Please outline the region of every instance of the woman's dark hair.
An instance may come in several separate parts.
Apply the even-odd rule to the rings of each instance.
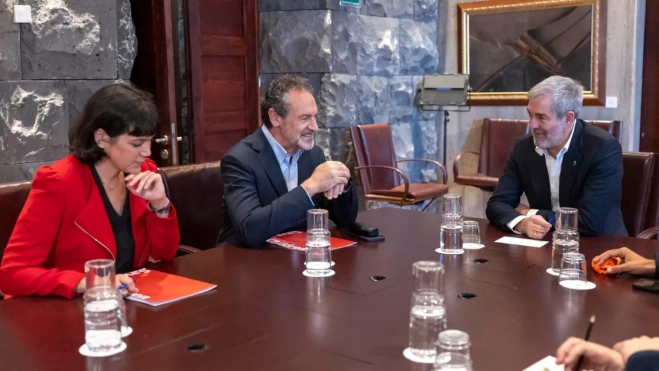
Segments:
[[[114,138],[123,134],[127,134],[138,137],[155,135],[159,121],[157,109],[150,94],[139,89],[129,82],[124,82],[105,86],[99,90],[89,99],[74,125],[69,129],[69,150],[81,162],[94,165],[106,155],[105,151],[99,147],[94,138],[94,132],[99,129],[103,129],[110,137]]]

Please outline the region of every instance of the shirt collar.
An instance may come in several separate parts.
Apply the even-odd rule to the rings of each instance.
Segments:
[[[290,157],[292,156],[294,161],[300,156],[303,150],[300,149],[292,155],[288,153],[278,141],[273,137],[268,128],[264,125],[262,125],[262,130],[273,151],[278,162],[279,163],[290,161]]]
[[[568,140],[563,148],[558,152],[557,157],[562,154],[568,151],[574,133],[577,120],[575,119],[573,123],[573,128],[571,129],[571,133]],[[537,154],[542,156],[548,154],[547,150],[537,146],[536,145],[535,150]]]

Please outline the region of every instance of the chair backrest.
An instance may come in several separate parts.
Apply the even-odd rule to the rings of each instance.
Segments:
[[[394,167],[397,167],[396,155],[394,150],[391,130],[388,123],[380,123],[376,124],[368,124],[351,127],[351,134],[355,150],[356,160],[358,166],[382,165]],[[390,170],[384,169],[360,170],[361,181],[363,186],[364,193],[367,194],[374,189],[391,189],[399,184],[398,174]]]
[[[483,127],[479,163],[479,173],[498,178],[503,174],[503,170],[510,152],[518,138],[528,132],[528,120],[522,120],[496,119],[485,118],[483,121]]]
[[[657,161],[654,157],[654,153],[632,152],[625,152],[623,155],[623,169],[624,173],[622,183],[621,211],[625,225],[630,236],[636,236],[646,228],[646,218],[651,191],[654,168]]]
[[[25,181],[23,182],[17,182],[0,184],[0,261],[13,230],[16,222],[22,210],[31,189],[31,181]]]
[[[647,210],[646,217],[644,223],[644,229],[650,228],[659,225],[659,158],[656,158],[659,154],[655,153],[655,159],[653,165],[653,170],[651,184],[649,193]]]
[[[177,211],[182,244],[201,249],[214,248],[220,229],[222,214],[222,206],[224,190],[220,170],[220,162],[177,166],[160,168],[159,170],[165,179],[169,188],[170,198]]]
[[[600,128],[606,131],[610,134],[620,142],[622,138],[621,134],[622,132],[622,121],[614,120],[616,121],[610,120],[583,120],[587,123],[591,124]]]

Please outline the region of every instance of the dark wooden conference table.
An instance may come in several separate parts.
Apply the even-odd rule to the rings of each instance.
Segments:
[[[541,249],[493,243],[505,234],[480,219],[484,249],[467,251],[464,255],[441,256],[433,251],[438,247],[440,218],[438,214],[387,208],[360,213],[358,220],[379,228],[387,241],[380,243],[365,243],[333,252],[336,275],[329,278],[307,278],[302,275],[305,254],[278,248],[250,249],[228,246],[178,258],[171,262],[154,264],[152,268],[217,284],[216,290],[158,308],[127,301],[128,319],[135,332],[127,338],[128,350],[109,358],[86,358],[77,353],[84,340],[82,301],[51,298],[14,298],[0,302],[0,370],[9,370],[412,370],[431,370],[431,366],[415,364],[403,358],[402,351],[407,346],[410,298],[413,287],[412,264],[420,260],[441,260],[446,270],[444,282],[449,328],[466,331],[471,336],[471,351],[475,370],[521,370],[550,354],[569,336],[584,336],[590,315],[598,317],[590,339],[605,345],[636,336],[659,334],[659,295],[632,290],[632,276],[614,278],[597,275],[589,267],[588,278],[598,286],[592,291],[571,291],[558,285],[557,278],[546,273],[551,259],[550,243]],[[649,258],[659,246],[659,242],[627,238],[582,238],[580,248],[588,259],[608,249],[627,246]],[[468,300],[458,298],[459,293],[474,293],[476,298]],[[385,280],[375,282],[368,278],[375,275],[386,276]],[[190,351],[191,345],[204,345],[206,350]],[[488,263],[476,264],[473,259],[487,259]]]

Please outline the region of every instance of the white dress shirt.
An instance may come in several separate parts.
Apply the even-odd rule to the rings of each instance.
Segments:
[[[304,150],[300,149],[293,154],[289,154],[273,136],[265,125],[262,125],[262,129],[267,140],[272,148],[280,168],[289,192],[298,186],[298,161]],[[310,197],[308,198],[313,205],[313,202]]]
[[[535,151],[539,156],[544,156],[549,177],[552,209],[554,212],[560,207],[559,198],[560,179],[563,157],[568,150],[574,133],[575,119],[569,138],[564,147],[560,150],[555,158],[550,155],[546,149],[543,149],[536,146]],[[518,216],[507,224],[510,230],[518,234],[522,234],[513,228],[523,219],[537,214],[538,209],[530,209],[526,216],[522,215]]]

